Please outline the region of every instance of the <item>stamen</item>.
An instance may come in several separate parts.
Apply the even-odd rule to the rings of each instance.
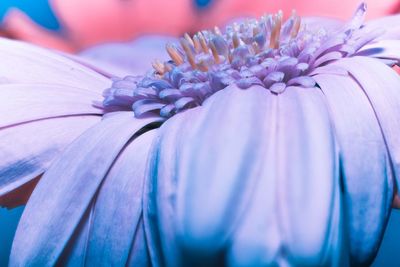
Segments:
[[[292,39],[296,37],[300,29],[301,23],[301,17],[300,17],[297,15],[295,10],[293,10],[293,15],[292,15],[294,18],[294,23],[292,28],[291,31],[290,35]]]
[[[234,33],[232,39],[233,43],[233,47],[236,48],[240,45],[240,40],[237,33]]]
[[[153,68],[155,69],[157,73],[161,75],[165,73],[165,68],[164,64],[159,61],[160,60],[155,60],[152,64]]]
[[[186,33],[185,32],[184,37],[193,48],[194,46],[194,42],[188,33]]]
[[[133,110],[136,117],[146,113],[157,113],[163,117],[170,117],[182,111],[202,104],[205,99],[217,91],[222,90],[233,84],[243,89],[249,88],[253,85],[258,85],[270,90],[273,94],[279,94],[294,86],[307,88],[315,87],[315,81],[312,76],[316,69],[327,66],[332,62],[352,55],[377,38],[380,33],[370,33],[366,35],[362,27],[365,7],[361,6],[354,19],[340,32],[331,33],[325,29],[317,30],[309,29],[301,24],[301,19],[294,10],[291,17],[283,24],[283,15],[281,11],[274,15],[263,16],[260,21],[248,20],[240,24],[235,23],[223,33],[217,26],[211,31],[200,31],[192,37],[186,33],[180,40],[181,47],[177,47],[172,44],[167,44],[166,49],[172,60],[166,62],[154,61],[152,65],[155,71],[149,72],[145,77],[138,77],[133,80],[128,77],[114,82],[112,88],[107,89],[104,93],[103,107],[108,110]]]
[[[253,30],[253,37],[256,37],[257,34],[260,33],[260,28],[258,27],[254,27]]]
[[[214,59],[216,64],[219,64],[220,62],[220,60],[219,55],[215,46],[213,42],[210,42],[210,46],[212,53]]]
[[[171,64],[167,63],[164,63],[164,68],[165,72],[169,72],[172,71],[173,68],[172,68]]]
[[[209,68],[208,67],[205,61],[201,60],[197,65],[197,66],[201,71],[206,72],[207,72]]]
[[[186,39],[181,38],[180,41],[180,43],[185,53],[189,63],[193,69],[196,69],[196,65],[194,56],[192,52],[192,50],[189,43]]]
[[[202,33],[200,32],[199,31],[198,35],[200,42],[202,48],[204,53],[208,53],[209,49],[206,41]]]
[[[167,52],[171,58],[175,63],[176,65],[180,65],[184,63],[184,61],[182,57],[176,49],[172,44],[167,44],[166,47]]]
[[[274,48],[275,49],[279,47],[280,35],[281,28],[282,24],[282,17],[283,15],[281,9],[274,17],[274,23],[270,39],[270,48]]]
[[[218,35],[222,35],[222,33],[218,26],[215,26],[214,29],[214,33]]]
[[[258,54],[260,51],[259,44],[258,46],[257,42],[253,42],[252,45],[253,51],[254,49],[254,54]]]
[[[196,53],[200,53],[201,50],[201,46],[199,38],[196,34],[193,38],[194,47],[196,52]]]

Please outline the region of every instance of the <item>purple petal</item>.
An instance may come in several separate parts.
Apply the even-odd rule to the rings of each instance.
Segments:
[[[315,85],[316,84],[314,79],[308,76],[300,76],[295,78],[294,78],[288,81],[287,85],[299,85],[306,88],[314,87]]]
[[[393,70],[389,67],[385,65],[378,60],[365,57],[356,57],[352,58],[347,58],[336,62],[337,65],[348,70],[360,85],[368,98],[379,122],[389,153],[393,166],[394,175],[399,187],[400,181],[400,136],[399,132],[400,126],[400,76]]]
[[[277,261],[278,254],[283,242],[283,237],[280,232],[280,223],[276,215],[278,207],[276,200],[276,180],[277,160],[276,153],[277,129],[278,123],[277,119],[278,105],[278,96],[270,96],[267,98],[268,104],[265,111],[265,119],[259,123],[265,125],[262,134],[262,138],[258,139],[259,146],[264,148],[263,159],[254,163],[254,168],[260,170],[259,177],[255,187],[252,189],[250,201],[248,202],[246,211],[243,215],[240,223],[234,233],[228,253],[227,261],[229,266],[274,266]]]
[[[331,52],[330,52],[326,54],[325,54],[317,59],[314,63],[314,66],[320,66],[328,62],[339,59],[343,57],[342,53],[335,51]]]
[[[340,67],[331,65],[332,64],[329,64],[325,66],[318,67],[312,71],[309,75],[311,76],[319,74],[330,74],[346,76],[348,75],[348,72],[344,69]]]
[[[114,161],[128,141],[142,128],[150,123],[161,121],[157,118],[135,119],[132,112],[121,112],[106,118],[83,134],[72,144],[64,152],[45,174],[37,186],[28,203],[21,218],[15,237],[10,258],[10,265],[55,265],[65,246],[71,237],[79,222],[95,196],[99,187]]]
[[[9,128],[0,129],[0,194],[1,198],[0,203],[9,202],[6,195],[24,186],[47,170],[50,165],[54,160],[65,148],[70,143],[81,134],[100,120],[99,116],[70,116],[72,117],[57,118],[37,121],[29,123],[17,125]],[[23,204],[18,200],[14,200],[18,203],[7,203],[3,205],[18,205]],[[28,197],[29,195],[23,197]]]
[[[139,223],[142,211],[142,198],[143,184],[149,149],[155,136],[156,131],[151,131],[140,136],[127,146],[112,167],[101,187],[96,200],[91,221],[91,228],[88,240],[86,258],[86,264],[93,266],[107,265],[110,266],[121,266],[126,265],[132,244],[133,244],[136,231],[140,231],[139,227]],[[142,256],[138,251],[132,251],[131,260]]]
[[[260,159],[263,163],[263,150],[260,144],[260,138],[264,139],[263,133],[267,127],[262,123],[265,119],[271,94],[261,86],[254,86],[246,90],[241,90],[234,85],[215,94],[204,102],[203,106],[197,109],[198,116],[187,116],[187,123],[190,127],[180,121],[171,121],[168,128],[162,129],[161,136],[172,128],[185,129],[184,138],[178,141],[176,151],[169,157],[176,157],[177,167],[176,172],[169,172],[172,176],[167,178],[177,182],[176,195],[176,214],[175,225],[180,247],[190,255],[200,255],[204,263],[216,256],[216,252],[223,248],[247,206],[247,201],[259,177],[255,165]],[[185,257],[185,263],[196,262],[195,258]]]
[[[277,168],[276,172],[277,214],[279,218],[281,232],[284,237],[287,251],[287,258],[291,259],[291,265],[297,266],[308,265],[337,265],[336,261],[341,258],[342,244],[340,243],[342,238],[340,209],[341,204],[340,195],[339,166],[338,162],[339,156],[332,127],[331,127],[329,115],[322,93],[317,90],[304,89],[298,86],[278,95],[278,124],[276,146]]]
[[[385,30],[385,32],[379,39],[383,40],[386,39],[391,39],[395,40],[400,38],[400,14],[396,14],[398,15],[386,16],[372,20],[367,22],[367,27],[372,28],[380,28]]]
[[[38,84],[0,84],[0,99],[4,100],[0,106],[0,128],[29,121],[53,117],[92,114],[101,114],[102,110],[93,107],[93,101],[102,101],[102,95],[83,89],[64,86],[60,85]]]
[[[371,264],[379,247],[390,212],[390,208],[393,191],[393,178],[390,171],[390,162],[379,124],[368,99],[356,82],[349,77],[332,75],[318,75],[314,77],[326,97],[340,146],[342,172],[344,185],[345,209],[349,236],[350,258],[353,264],[362,266]]]
[[[177,181],[175,177],[175,166],[177,162],[177,145],[181,139],[185,136],[191,122],[197,118],[197,114],[203,107],[198,107],[181,113],[168,120],[160,128],[160,136],[153,146],[153,150],[149,159],[150,165],[148,169],[147,179],[143,196],[144,216],[144,223],[146,231],[146,238],[148,243],[153,266],[182,266],[182,260],[177,242],[176,229],[175,223],[176,219],[176,207]],[[165,258],[165,263],[161,260]]]
[[[0,83],[39,83],[56,84],[78,88],[83,88],[101,94],[102,91],[110,85],[110,80],[98,73],[74,61],[50,51],[26,43],[0,38],[0,57],[2,61],[0,65]]]
[[[368,45],[367,45],[357,53],[358,54],[356,55],[373,57],[387,59],[394,59],[399,62],[400,62],[400,40],[381,40]]]

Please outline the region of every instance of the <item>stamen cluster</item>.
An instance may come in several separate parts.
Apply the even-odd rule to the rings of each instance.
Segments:
[[[353,55],[362,47],[377,37],[379,32],[365,34],[362,28],[363,14],[356,15],[354,19],[342,29],[329,33],[322,28],[317,30],[309,30],[306,25],[301,23],[301,19],[294,11],[290,18],[283,23],[283,15],[281,11],[276,14],[262,16],[260,20],[250,19],[240,23],[235,23],[223,32],[217,27],[210,31],[200,31],[192,37],[186,34],[179,41],[180,47],[168,43],[166,49],[171,59],[163,63],[158,61],[153,63],[154,71],[144,76],[136,77],[129,76],[115,81],[112,86],[104,92],[104,98],[103,107],[107,110],[128,110],[132,109],[137,117],[149,112],[156,113],[163,117],[170,117],[183,110],[201,105],[205,99],[216,92],[234,83],[243,90],[253,85],[260,85],[276,94],[282,93],[289,86],[314,87],[316,83],[310,74],[317,68],[325,65],[335,60]]]

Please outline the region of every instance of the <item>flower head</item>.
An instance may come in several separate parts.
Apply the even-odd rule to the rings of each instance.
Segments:
[[[280,13],[228,27],[226,31],[206,31],[180,39],[181,47],[166,46],[172,61],[154,63],[154,69],[145,75],[113,80],[73,61],[21,43],[1,40],[0,51],[6,64],[0,64],[0,94],[11,101],[0,107],[0,144],[5,147],[0,163],[0,202],[10,206],[34,189],[17,230],[11,256],[11,265],[113,265],[192,266],[197,264],[210,266],[321,265],[357,265],[370,263],[377,252],[390,211],[396,183],[400,181],[400,81],[400,77],[391,67],[400,62],[399,30],[380,31],[390,22],[399,21],[399,16],[364,24],[363,19],[367,7],[361,5],[349,23],[302,19],[295,14],[284,22]],[[30,143],[25,147],[21,140]]]
[[[104,92],[103,108],[110,111],[132,109],[137,117],[150,112],[168,118],[181,111],[201,105],[206,99],[215,93],[233,84],[245,90],[256,84],[263,87],[275,94],[283,93],[286,89],[295,87],[312,88],[316,86],[316,82],[313,76],[330,68],[331,63],[343,58],[352,57],[384,33],[383,29],[363,27],[366,5],[362,4],[350,22],[344,25],[337,25],[326,28],[309,28],[307,24],[302,25],[301,19],[294,11],[291,17],[284,22],[283,15],[281,11],[274,15],[265,15],[259,20],[246,20],[240,24],[235,23],[223,32],[217,27],[210,31],[201,31],[191,37],[187,34],[179,40],[180,47],[169,44],[165,47],[172,60],[162,63],[158,61],[153,63],[155,71],[143,76],[128,76],[124,78],[115,80],[111,88]]]

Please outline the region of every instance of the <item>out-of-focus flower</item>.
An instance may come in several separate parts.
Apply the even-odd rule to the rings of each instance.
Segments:
[[[396,181],[400,180],[400,78],[391,67],[399,63],[400,49],[397,29],[386,28],[400,19],[399,15],[364,24],[365,5],[361,5],[350,22],[344,23],[315,19],[302,20],[295,13],[283,23],[282,12],[230,26],[223,32],[217,28],[180,39],[180,47],[168,44],[167,51],[172,60],[153,63],[154,69],[145,75],[111,79],[69,59],[23,43],[6,40],[0,41],[0,97],[7,100],[0,107],[0,203],[10,206],[26,201],[26,195],[35,187],[19,224],[11,256],[10,266],[68,264],[72,265],[187,266],[198,264],[209,266],[262,266],[270,264],[319,266],[324,265],[344,266],[370,263],[378,249],[390,211]]]
[[[24,13],[18,10],[11,10],[4,20],[3,27],[12,34],[15,38],[66,51],[76,51],[98,43],[110,41],[127,41],[147,33],[179,35],[185,32],[191,32],[201,29],[223,24],[230,20],[239,16],[259,16],[266,12],[275,12],[281,8],[288,15],[294,7],[302,14],[308,15],[331,16],[342,19],[348,18],[358,0],[350,0],[339,4],[334,0],[316,2],[311,0],[268,1],[264,0],[249,1],[245,0],[218,0],[204,1],[182,0],[167,1],[153,0],[124,0],[120,1],[112,0],[87,0],[83,2],[79,0],[49,0],[54,12],[57,16],[62,28],[60,32],[47,30],[34,22]],[[367,2],[370,6],[370,19],[394,12],[399,0],[368,0]]]

